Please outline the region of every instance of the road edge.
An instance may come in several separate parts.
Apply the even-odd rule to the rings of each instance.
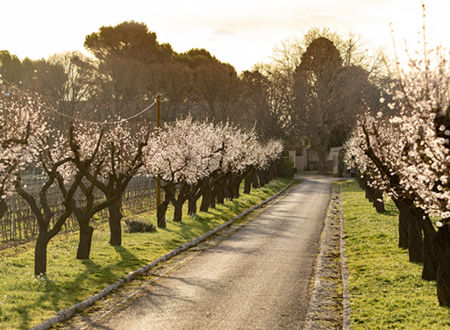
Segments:
[[[275,194],[258,204],[241,213],[223,224],[188,242],[167,253],[149,264],[145,265],[123,277],[119,279],[114,283],[103,289],[99,292],[76,304],[66,309],[58,311],[56,316],[48,319],[32,328],[32,330],[45,330],[56,324],[69,320],[75,313],[82,311],[93,305],[97,301],[105,297],[125,284],[133,280],[147,272],[151,269],[155,267],[160,263],[166,261],[184,251],[197,245],[221,230],[232,225],[236,221],[246,216],[255,210],[263,206],[279,196],[293,186],[295,182],[292,182]]]
[[[341,266],[341,270],[343,289],[343,329],[346,330],[350,329],[351,321],[351,317],[350,296],[348,286],[348,276],[349,276],[347,264],[346,251],[345,245],[344,222],[344,213],[342,193],[342,184],[339,187],[340,214],[340,244]]]
[[[334,182],[330,190],[330,201],[328,206],[319,244],[319,251],[316,258],[313,276],[310,283],[310,300],[304,328],[309,330],[322,329],[333,329],[337,328],[350,329],[350,308],[348,288],[348,273],[346,255],[345,251],[343,206],[342,193],[342,187]]]

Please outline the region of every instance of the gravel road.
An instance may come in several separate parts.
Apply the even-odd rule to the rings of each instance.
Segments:
[[[309,302],[309,293],[308,288],[318,250],[320,236],[330,196],[331,178],[316,176],[302,177],[303,183],[292,188],[253,220],[232,235],[215,246],[196,256],[149,287],[145,293],[123,310],[92,326],[104,329],[302,329],[304,324]]]

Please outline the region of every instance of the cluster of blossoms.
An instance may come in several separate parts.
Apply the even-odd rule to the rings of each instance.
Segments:
[[[6,197],[15,191],[26,200],[36,217],[39,231],[36,244],[35,275],[46,273],[46,251],[48,242],[58,233],[69,216],[74,213],[79,225],[80,235],[77,257],[83,259],[89,258],[93,229],[89,224],[95,213],[105,208],[109,208],[109,221],[112,245],[121,245],[121,202],[125,189],[132,178],[139,173],[163,180],[166,198],[165,202],[173,202],[176,210],[181,210],[182,204],[188,198],[195,200],[207,192],[219,194],[219,188],[231,184],[238,186],[250,169],[267,170],[284,148],[280,142],[272,141],[262,146],[253,131],[247,132],[227,124],[216,125],[208,122],[195,122],[190,118],[171,123],[152,133],[148,125],[133,125],[129,122],[108,123],[74,122],[68,130],[49,126],[46,120],[48,112],[36,96],[11,95],[7,97],[0,97],[0,195],[1,217],[6,211]],[[31,189],[21,179],[20,173],[29,166],[39,168],[45,173],[38,186]],[[63,199],[61,212],[53,212],[48,203],[51,188],[58,189]],[[75,199],[75,193],[78,189],[83,193],[86,202],[81,205]],[[95,198],[95,191],[101,191],[104,198],[100,200]]]
[[[262,169],[278,158],[283,149],[282,143],[276,139],[264,145],[259,142],[254,131],[247,132],[227,124],[215,124],[207,122],[197,122],[189,118],[166,124],[163,128],[150,135],[147,145],[144,150],[144,166],[146,173],[153,177],[158,177],[167,182],[194,184],[214,173],[243,173],[250,167],[254,166]]]
[[[385,116],[380,112],[377,117],[366,115],[361,118],[347,145],[347,164],[356,168],[360,174],[367,174],[371,179],[369,183],[395,197],[399,195],[407,195],[428,214],[441,217],[445,219],[450,217],[450,114],[449,106],[450,78],[450,67],[448,58],[440,54],[435,64],[427,60],[415,62],[411,60],[409,72],[400,71],[398,79],[393,82],[390,91],[393,101],[388,106],[396,111],[395,116]],[[381,163],[377,164],[368,155],[372,151]],[[392,179],[393,174],[398,182],[394,185]]]
[[[356,128],[346,146],[346,161],[348,165],[355,168],[365,185],[386,193],[391,196],[399,211],[399,246],[408,249],[410,261],[423,262],[422,279],[437,281],[438,300],[441,305],[450,306],[450,267],[448,263],[450,252],[450,62],[450,55],[439,52],[434,63],[426,58],[431,54],[426,52],[423,61],[410,61],[409,72],[398,70],[398,78],[391,84],[389,93],[392,97],[392,102],[387,105],[394,111],[394,115],[386,115],[380,111],[376,117],[367,114],[361,117]],[[441,218],[436,224],[437,231],[430,220],[430,216]]]
[[[0,95],[0,199],[3,200],[10,195],[14,188],[14,182],[18,174],[22,170],[29,164],[36,162],[37,157],[41,146],[40,139],[48,134],[48,128],[43,119],[41,110],[42,106],[40,100],[36,97],[12,96],[4,96]]]
[[[166,194],[166,203],[172,202],[175,207],[175,220],[181,221],[181,209],[184,201],[188,199],[198,199],[202,194],[205,199],[205,194],[215,192],[219,200],[223,200],[224,189],[228,188],[229,193],[226,197],[237,197],[240,183],[250,171],[267,169],[279,156],[284,148],[280,141],[271,141],[264,145],[259,142],[254,131],[244,131],[229,124],[215,124],[207,122],[197,122],[188,117],[172,123],[165,124],[163,128],[150,135],[143,152],[143,171],[148,175],[163,180],[163,188]]]

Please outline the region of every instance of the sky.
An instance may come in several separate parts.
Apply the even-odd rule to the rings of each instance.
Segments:
[[[249,70],[257,63],[270,61],[275,46],[288,39],[299,38],[312,27],[327,27],[344,35],[350,32],[357,33],[367,48],[375,50],[382,47],[388,55],[393,53],[392,38],[389,25],[391,21],[397,46],[402,51],[405,40],[410,50],[416,47],[422,25],[421,0],[229,0],[225,1],[203,0],[121,0],[82,0],[74,1],[52,0],[0,0],[0,50],[5,49],[21,58],[28,57],[33,59],[46,58],[52,54],[75,50],[84,50],[83,44],[86,35],[97,31],[101,26],[116,25],[124,21],[131,20],[146,23],[149,29],[157,34],[158,41],[170,43],[175,51],[182,52],[194,48],[206,48],[220,60],[232,64],[238,71]],[[450,0],[426,0],[425,4],[427,9],[426,25],[428,42],[433,45],[440,44],[450,48],[448,34],[450,30]]]

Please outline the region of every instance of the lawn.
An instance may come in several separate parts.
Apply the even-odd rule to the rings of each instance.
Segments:
[[[254,190],[250,195],[244,194],[238,199],[227,202],[208,212],[201,212],[196,216],[187,216],[185,209],[182,223],[167,222],[167,229],[160,229],[155,233],[123,233],[123,247],[113,247],[108,244],[109,238],[108,228],[104,225],[99,226],[94,233],[90,260],[75,260],[78,239],[78,233],[69,233],[57,236],[49,243],[47,278],[36,279],[33,274],[34,248],[33,242],[0,251],[0,329],[30,328],[55,315],[58,310],[64,309],[89,297],[130,272],[156,259],[180,245],[197,237],[232,218],[236,215],[271,196],[292,181],[278,178],[262,188]],[[126,218],[137,218],[156,225],[156,216],[153,211],[136,215],[126,214]],[[171,219],[174,209],[168,209],[167,219]]]
[[[392,202],[386,202],[386,214],[379,215],[369,202],[364,198],[364,194],[353,180],[341,183],[343,190],[345,229],[345,240],[349,273],[349,286],[352,329],[450,329],[450,309],[439,306],[436,294],[436,283],[421,280],[422,265],[409,262],[407,251],[398,248],[398,211]]]

